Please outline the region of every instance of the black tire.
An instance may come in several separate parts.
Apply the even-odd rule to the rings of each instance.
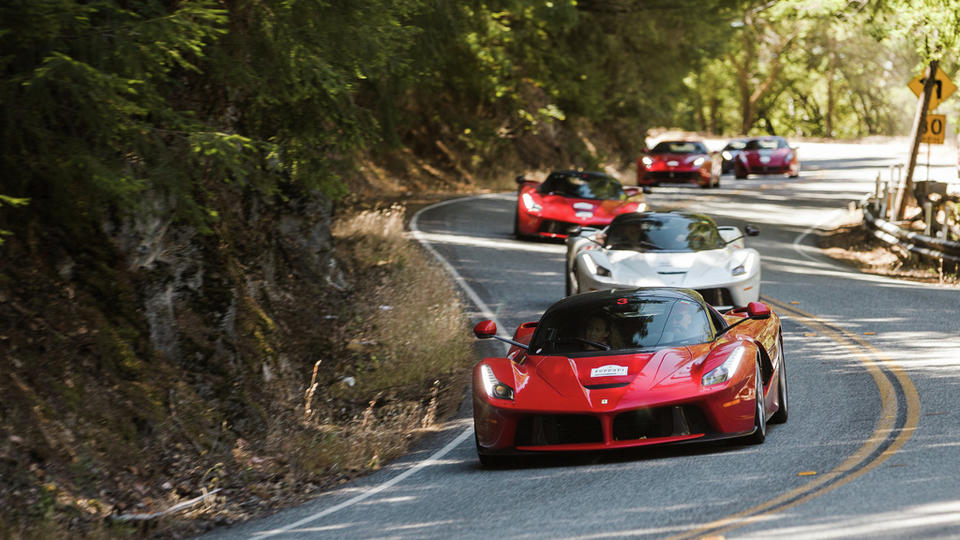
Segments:
[[[734,173],[735,179],[746,179],[748,175],[746,171],[740,166],[735,166],[734,169]]]
[[[764,402],[762,376],[759,361],[756,364],[756,381],[757,387],[756,394],[755,421],[754,432],[743,439],[749,444],[761,444],[765,441],[766,433],[766,414]]]
[[[778,396],[779,408],[771,417],[769,422],[780,424],[787,422],[789,414],[789,406],[785,355],[782,344],[782,337],[780,341],[781,359],[778,380]]]
[[[521,233],[519,229],[519,210],[515,211],[515,215],[513,231],[514,237],[519,240],[524,240],[528,238],[528,236]]]

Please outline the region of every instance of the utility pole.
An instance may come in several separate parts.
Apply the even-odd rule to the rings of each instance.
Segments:
[[[921,129],[925,124],[927,111],[939,64],[939,60],[931,60],[923,86],[923,92],[920,98],[912,129],[912,145],[905,179],[902,188],[897,190],[893,215],[894,221],[903,221],[907,200],[912,195],[914,170],[916,165],[921,136]]]

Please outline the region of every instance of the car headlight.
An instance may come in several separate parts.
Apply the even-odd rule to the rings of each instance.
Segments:
[[[653,160],[652,158],[648,156],[643,156],[645,157],[642,157],[641,161],[644,166],[649,166],[653,164]]]
[[[542,210],[542,206],[534,201],[533,197],[528,193],[523,193],[521,196],[521,200],[523,204],[527,211],[534,212],[538,212]]]
[[[598,276],[605,277],[610,277],[612,274],[610,270],[605,267],[600,265],[596,263],[591,256],[588,255],[583,257],[584,262],[589,272]]]
[[[499,381],[496,377],[491,367],[486,364],[481,364],[482,380],[484,388],[487,395],[494,398],[512,400],[514,399],[514,390],[509,386]]]
[[[645,212],[647,209],[647,204],[645,203],[638,203],[636,207],[635,212],[640,213]]]
[[[727,151],[723,151],[721,155],[723,159],[729,161],[733,159],[733,156],[731,152]]]
[[[703,376],[702,381],[702,386],[708,386],[722,383],[727,381],[733,373],[735,373],[745,353],[744,347],[737,347],[727,358],[722,364]]]
[[[706,159],[703,157],[698,157],[693,161],[692,166],[695,167],[699,167],[705,163]]]
[[[734,276],[738,276],[746,274],[746,269],[744,264],[742,264],[735,267],[731,270],[731,274]]]
[[[793,154],[792,152],[788,152],[785,156],[784,161],[788,163],[793,160]]]

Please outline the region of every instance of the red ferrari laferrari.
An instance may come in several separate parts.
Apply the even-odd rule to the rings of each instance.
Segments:
[[[647,207],[639,188],[622,186],[615,178],[599,172],[565,171],[554,171],[542,182],[533,181],[521,176],[516,179],[518,186],[518,197],[514,225],[514,235],[519,238],[530,237],[565,238],[572,227],[602,227],[607,225],[619,214],[645,211]]]
[[[482,465],[496,465],[525,453],[612,449],[671,443],[687,443],[738,437],[749,443],[763,443],[768,423],[787,421],[787,379],[779,317],[759,301],[721,314],[690,289],[642,289],[601,291],[568,297],[552,305],[537,322],[522,323],[511,340],[497,335],[496,323],[484,320],[473,329],[478,338],[497,338],[511,345],[505,357],[485,358],[475,366],[473,376],[473,408],[477,452]]]
[[[651,149],[644,152],[637,162],[637,185],[659,185],[663,183],[690,183],[699,185],[704,188],[719,187],[722,168],[722,161],[719,156],[710,153],[702,141],[692,140],[661,141]]]
[[[791,148],[783,137],[770,136],[750,139],[746,142],[743,149],[734,157],[733,166],[735,178],[744,180],[750,174],[785,174],[792,178],[799,177],[800,165],[796,148]]]

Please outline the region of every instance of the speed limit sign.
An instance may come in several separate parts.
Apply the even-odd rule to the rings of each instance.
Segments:
[[[940,114],[927,114],[926,117],[925,125],[921,126],[921,137],[920,141],[929,144],[943,144],[945,137],[946,115]]]

